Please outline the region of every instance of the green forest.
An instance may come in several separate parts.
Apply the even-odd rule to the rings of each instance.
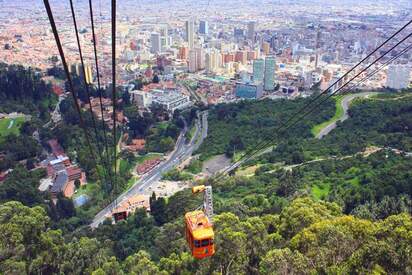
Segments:
[[[0,208],[1,246],[0,272],[7,274],[49,274],[53,273],[76,274],[408,274],[412,272],[412,183],[412,159],[407,153],[410,148],[411,99],[395,100],[401,94],[356,101],[350,109],[351,117],[321,141],[311,137],[311,127],[333,116],[335,103],[331,100],[319,115],[302,122],[298,128],[288,134],[287,142],[279,138],[273,151],[245,164],[240,170],[255,167],[251,175],[226,177],[218,181],[208,180],[214,189],[215,216],[214,220],[216,255],[206,260],[195,260],[191,255],[184,238],[183,214],[201,206],[201,198],[193,196],[189,190],[181,191],[167,199],[152,196],[150,215],[142,210],[116,225],[106,222],[93,231],[87,225],[91,217],[63,200],[56,206],[44,203],[45,198],[34,188],[29,193],[12,196],[0,188],[1,204]],[[290,116],[305,100],[278,103],[267,101],[247,102],[217,107],[211,111],[209,146],[215,146],[210,154],[204,148],[199,150],[209,155],[226,152],[228,144],[244,144],[244,150],[264,137],[252,128],[265,115],[282,120]],[[29,182],[34,185],[41,175],[29,172],[23,167],[5,182],[14,186],[16,190]],[[227,133],[222,139],[216,139],[215,131]],[[199,171],[197,162],[189,170]],[[253,106],[253,112],[249,112],[245,104]],[[219,119],[218,112],[227,113]],[[366,154],[367,148],[376,149]],[[281,112],[273,111],[276,106]]]

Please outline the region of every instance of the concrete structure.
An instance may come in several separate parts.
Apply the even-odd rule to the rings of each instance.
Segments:
[[[177,91],[168,91],[158,90],[154,90],[151,92],[152,100],[152,104],[156,104],[161,106],[166,110],[171,113],[178,109],[183,109],[189,107],[191,103],[190,102],[190,97],[182,94]]]
[[[219,51],[215,49],[211,49],[207,54],[206,52],[206,68],[208,72],[216,72],[218,68],[220,68],[222,65],[222,56]]]
[[[150,93],[144,91],[138,90],[132,90],[134,91],[130,91],[131,97],[132,102],[135,104],[140,108],[147,108],[151,106],[152,102],[152,98]]]
[[[265,62],[264,84],[264,89],[268,91],[274,90],[275,86],[275,73],[276,61],[275,57],[266,57]]]
[[[197,51],[195,49],[191,49],[189,52],[189,58],[188,67],[188,71],[192,73],[196,72],[198,69],[198,63],[197,65],[198,60],[197,55]]]
[[[256,29],[256,22],[254,21],[252,21],[248,23],[247,28],[247,38],[253,41],[254,41]]]
[[[208,22],[206,21],[201,20],[199,26],[199,33],[205,35],[207,35],[209,32],[208,26]]]
[[[160,34],[158,33],[152,33],[151,36],[151,53],[156,54],[160,52],[161,52],[162,47]]]
[[[247,99],[258,99],[262,97],[263,95],[263,88],[262,83],[249,83],[239,82],[237,83],[236,84],[235,91],[236,97]]]
[[[190,21],[186,21],[186,40],[188,43],[189,50],[193,49],[194,47],[194,21],[192,20],[188,20]]]
[[[137,209],[142,208],[146,210],[146,211],[150,211],[150,206],[149,197],[147,196],[142,195],[138,194],[125,200],[119,204],[117,208],[114,209],[111,214],[111,218],[112,218],[114,223],[119,221],[124,220],[130,215],[134,213]]]
[[[392,65],[388,67],[386,86],[389,88],[398,89],[404,89],[409,87],[410,83],[410,79],[411,69],[409,66],[401,65]]]
[[[265,61],[262,59],[257,59],[253,61],[253,81],[256,82],[262,83],[264,79],[265,65]]]

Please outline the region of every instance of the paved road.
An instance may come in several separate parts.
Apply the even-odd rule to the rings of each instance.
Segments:
[[[161,163],[151,171],[144,175],[128,190],[117,198],[116,201],[110,204],[96,215],[91,225],[90,226],[95,228],[104,221],[114,207],[118,205],[124,200],[137,194],[141,194],[155,183],[159,181],[164,173],[170,170],[180,164],[192,155],[195,150],[197,150],[207,135],[208,124],[207,121],[208,112],[200,113],[200,118],[196,122],[196,130],[194,135],[190,142],[187,141],[186,136],[188,130],[185,126],[185,128],[180,135],[176,143],[175,150],[169,155],[165,161]]]
[[[350,105],[351,101],[356,98],[363,97],[367,97],[377,93],[369,92],[362,92],[364,93],[351,94],[344,97],[342,101],[341,105],[344,111],[344,113],[341,118],[340,118],[336,121],[329,124],[322,129],[316,137],[316,138],[321,139],[325,136],[329,134],[331,131],[337,127],[337,121],[342,122],[348,119],[349,117],[348,112]]]

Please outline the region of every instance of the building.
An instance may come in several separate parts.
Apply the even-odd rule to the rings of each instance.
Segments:
[[[112,216],[107,218],[112,218],[114,222],[116,222],[127,219],[127,217],[134,213],[138,209],[142,208],[146,210],[146,211],[150,211],[150,204],[148,196],[140,195],[140,194],[129,198],[129,199],[124,200],[119,206],[112,211],[111,215]]]
[[[162,25],[160,29],[161,43],[161,48],[167,48],[169,45],[168,27],[168,25],[164,24],[166,25]]]
[[[262,83],[264,80],[265,65],[265,61],[262,59],[255,59],[253,63],[253,81],[256,82]]]
[[[208,35],[208,22],[206,21],[202,21],[204,20],[200,21],[199,28],[199,33],[203,35]]]
[[[189,50],[193,49],[194,47],[194,21],[192,20],[188,20],[190,21],[186,21],[186,40],[188,43]]]
[[[160,52],[161,52],[162,45],[161,42],[161,38],[159,33],[152,33],[151,36],[151,53],[156,54]]]
[[[180,47],[179,51],[178,58],[183,60],[187,60],[189,56],[189,51],[188,47]]]
[[[254,21],[252,21],[248,23],[247,28],[247,38],[250,40],[254,41],[255,37],[256,27],[256,22]]]
[[[390,65],[388,68],[386,85],[388,88],[397,89],[403,89],[408,88],[410,84],[410,80],[411,68],[407,66],[403,65]]]
[[[262,83],[250,83],[238,82],[235,87],[235,91],[236,97],[247,99],[258,99],[262,97],[263,95],[263,88]]]
[[[247,63],[247,52],[245,51],[237,51],[235,55],[235,62],[238,62],[244,65],[248,64]]]
[[[191,49],[189,52],[189,58],[188,71],[192,73],[196,72],[198,69],[198,63],[197,65],[198,60],[197,55],[197,51],[195,49]]]
[[[132,90],[131,92],[130,90],[131,100],[134,104],[135,104],[140,108],[147,108],[151,106],[152,102],[151,94],[147,92],[139,90]]]
[[[78,64],[73,64],[69,67],[69,71],[72,73],[74,73],[78,76],[82,78],[83,78],[84,74],[85,76],[86,83],[91,84],[93,83],[93,76],[92,69],[89,65],[85,65],[85,68],[83,73],[83,68],[81,64],[80,63]]]
[[[195,51],[196,49],[197,66],[197,70],[201,70],[205,69],[205,53],[204,49],[200,48],[196,48]]]
[[[275,73],[276,61],[275,57],[266,57],[265,62],[264,84],[264,88],[266,91],[270,91],[274,90],[275,86]]]
[[[265,56],[268,56],[270,52],[270,43],[265,41],[263,41],[262,46],[262,50]]]
[[[219,51],[215,49],[211,49],[207,54],[206,52],[206,68],[208,72],[216,72],[218,68],[220,68],[222,65],[222,56]]]
[[[158,105],[162,107],[166,110],[171,113],[178,109],[183,109],[188,107],[191,105],[190,101],[190,97],[182,94],[177,91],[152,90],[151,94],[152,98],[152,104],[154,104]]]

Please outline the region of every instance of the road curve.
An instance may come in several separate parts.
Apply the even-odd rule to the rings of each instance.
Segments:
[[[363,97],[368,97],[372,95],[377,93],[369,92],[361,92],[363,93],[352,94],[346,95],[343,99],[341,103],[344,112],[342,116],[336,121],[332,122],[324,127],[319,133],[316,137],[316,138],[321,139],[325,136],[329,134],[331,131],[337,127],[337,122],[342,122],[348,119],[349,117],[348,112],[350,105],[351,101],[356,98]]]

